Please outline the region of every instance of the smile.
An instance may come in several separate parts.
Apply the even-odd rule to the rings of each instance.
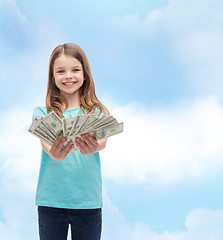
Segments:
[[[62,84],[68,86],[70,85],[73,85],[77,82],[66,82]]]

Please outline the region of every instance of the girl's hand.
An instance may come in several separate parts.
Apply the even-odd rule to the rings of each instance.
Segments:
[[[49,152],[50,157],[54,159],[54,160],[61,161],[65,159],[70,151],[71,151],[74,145],[73,144],[71,140],[64,148],[63,145],[65,141],[65,138],[63,136],[59,136],[54,143],[51,148]]]
[[[99,143],[89,134],[83,134],[82,136],[83,140],[79,138],[76,138],[75,143],[79,148],[81,153],[84,155],[88,155],[99,151]]]

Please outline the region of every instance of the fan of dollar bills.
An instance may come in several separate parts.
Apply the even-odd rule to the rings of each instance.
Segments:
[[[93,114],[88,114],[78,115],[74,117],[60,119],[56,113],[54,111],[41,118],[36,117],[33,121],[28,131],[37,137],[41,140],[52,146],[55,141],[59,135],[63,135],[67,139],[63,145],[65,147],[71,139],[74,145],[72,149],[73,152],[80,150],[75,144],[75,140],[78,136],[80,139],[82,134],[89,133],[92,137],[96,139],[97,141],[114,135],[123,132],[123,123],[118,123],[114,117],[105,115],[97,117]]]

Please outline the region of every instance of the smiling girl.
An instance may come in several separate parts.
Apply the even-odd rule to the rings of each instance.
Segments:
[[[76,152],[72,152],[73,144],[71,140],[64,148],[63,145],[66,140],[63,136],[59,136],[51,147],[41,140],[42,149],[41,162],[36,197],[36,204],[38,207],[38,219],[40,240],[67,240],[68,228],[70,224],[72,239],[79,240],[99,240],[101,236],[102,224],[102,188],[101,171],[99,151],[105,148],[107,139],[96,141],[93,137],[88,134],[83,134],[82,138],[78,138],[74,141],[81,151]],[[67,43],[58,46],[54,49],[50,57],[46,101],[46,107],[35,107],[32,118],[46,116],[50,111],[54,111],[61,119],[71,117],[82,114],[94,114],[98,116],[103,114],[110,115],[107,109],[96,97],[94,84],[89,65],[88,60],[84,52],[78,45],[71,43]]]

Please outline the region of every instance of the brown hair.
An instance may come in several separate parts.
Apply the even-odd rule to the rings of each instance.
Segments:
[[[71,43],[65,43],[65,44],[57,46],[53,51],[50,57],[49,65],[48,80],[46,99],[46,103],[47,113],[54,111],[62,120],[63,112],[62,106],[64,103],[66,107],[65,110],[68,108],[68,101],[64,96],[60,94],[60,89],[56,86],[55,81],[53,74],[53,69],[54,63],[57,58],[63,54],[69,56],[76,58],[82,65],[83,70],[84,74],[85,80],[83,84],[79,90],[79,95],[81,108],[81,112],[84,112],[83,108],[86,110],[87,114],[96,112],[97,107],[100,111],[98,115],[100,115],[102,111],[107,115],[109,115],[108,109],[100,102],[96,96],[94,83],[93,80],[88,60],[86,55],[82,49],[78,45]]]

